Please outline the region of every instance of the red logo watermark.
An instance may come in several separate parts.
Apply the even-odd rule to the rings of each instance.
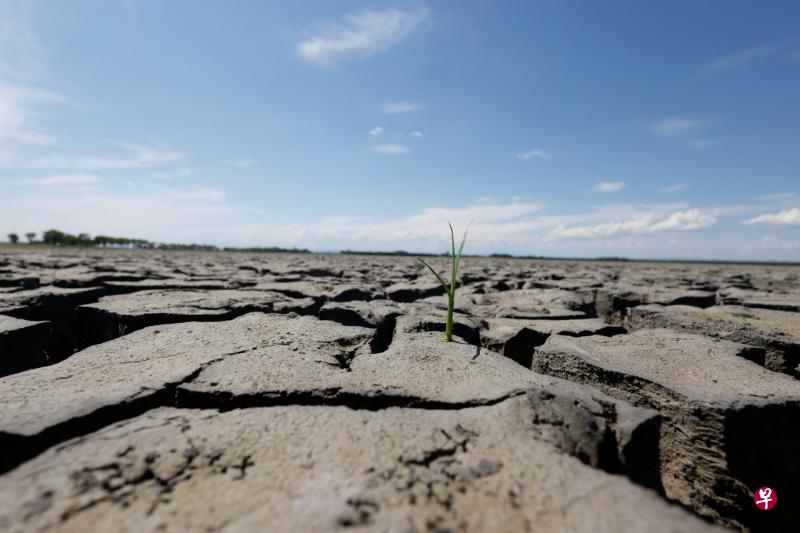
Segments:
[[[776,492],[771,487],[761,487],[754,494],[754,501],[756,506],[759,510],[766,511],[773,509],[778,504],[778,497]]]

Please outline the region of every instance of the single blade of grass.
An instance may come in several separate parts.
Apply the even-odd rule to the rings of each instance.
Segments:
[[[459,247],[457,254],[456,253],[455,270],[457,271],[460,260],[465,244],[469,228],[471,221],[466,228]]]
[[[434,274],[437,279],[442,285],[444,287],[445,291],[449,293],[449,289],[448,285],[440,275],[426,262],[420,257],[417,258]]]
[[[458,262],[456,257],[456,253],[454,235],[454,231],[451,223],[448,220],[448,225],[450,230],[451,236],[451,256],[452,260],[451,281],[450,288],[448,296],[452,299],[454,296],[456,285],[456,280],[457,266]]]
[[[457,273],[460,260],[464,247],[466,241],[469,223],[456,253],[454,231],[451,223],[448,220],[448,224],[451,235],[452,264],[451,277],[451,283],[448,285],[439,273],[434,270],[431,266],[420,257],[418,258],[435,276],[445,289],[448,299],[448,304],[445,334],[445,338],[448,342],[452,341],[453,321],[455,294],[457,286]]]
[[[451,242],[452,256],[454,257],[456,252],[455,250],[454,231],[451,223],[448,220],[448,225],[450,230],[451,236]]]

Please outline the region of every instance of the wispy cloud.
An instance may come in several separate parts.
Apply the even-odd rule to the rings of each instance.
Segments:
[[[765,248],[776,250],[783,252],[796,252],[800,251],[800,242],[793,240],[787,241],[773,235],[764,235],[760,241],[760,245]]]
[[[704,139],[692,139],[687,141],[687,143],[690,147],[698,150],[702,150],[706,149],[711,148],[718,145],[718,141],[714,140]]]
[[[753,248],[757,243],[715,239],[714,234],[703,230],[713,227],[725,209],[694,208],[684,203],[606,205],[595,209],[577,209],[566,213],[542,214],[543,204],[516,198],[511,201],[484,198],[465,205],[427,207],[400,217],[375,219],[349,215],[332,216],[311,221],[238,223],[243,207],[230,204],[224,191],[201,186],[168,188],[146,184],[117,191],[101,189],[50,188],[17,198],[4,210],[0,210],[0,232],[40,231],[54,226],[72,232],[123,234],[169,242],[209,242],[228,245],[263,245],[302,246],[314,249],[361,249],[441,252],[449,246],[444,229],[449,219],[459,229],[474,220],[467,246],[469,252],[481,253],[502,252],[564,256],[620,255],[634,257],[741,257],[784,258],[798,251],[797,247],[761,251]]]
[[[411,152],[410,148],[403,145],[395,144],[383,144],[372,147],[372,151],[384,155],[401,155],[406,154]]]
[[[248,168],[253,165],[255,161],[252,159],[233,159],[224,161],[224,164],[239,169],[243,169]]]
[[[782,193],[777,193],[762,195],[755,197],[758,200],[764,200],[776,202],[784,202],[794,200],[797,196],[797,194],[789,192],[780,192]]]
[[[655,135],[662,137],[676,137],[685,142],[687,146],[699,150],[711,148],[717,145],[719,141],[708,139],[687,138],[687,134],[703,128],[709,123],[692,117],[669,117],[651,125],[649,129]]]
[[[657,222],[651,226],[650,232],[679,231],[692,231],[709,228],[717,222],[717,217],[714,213],[694,208],[684,211],[674,212],[666,218]]]
[[[744,50],[718,58],[708,63],[701,68],[699,75],[702,77],[712,75],[720,72],[757,59],[773,55],[782,50],[787,46],[783,44],[777,45],[763,45]]]
[[[626,235],[642,235],[666,232],[678,232],[699,230],[710,227],[716,223],[717,218],[711,213],[694,208],[683,211],[676,211],[665,216],[653,213],[644,214],[623,220],[617,220],[593,225],[575,226],[571,227],[559,226],[552,230],[548,236],[548,240],[569,239],[589,239],[608,238]]]
[[[421,103],[409,101],[399,101],[397,102],[392,102],[384,104],[381,109],[384,114],[396,114],[412,112],[420,110],[422,108]]]
[[[200,200],[207,200],[220,201],[226,199],[226,191],[205,186],[194,185],[184,189],[171,188],[171,189],[149,184],[147,188],[163,191],[169,195],[177,199]]]
[[[279,245],[300,245],[315,248],[399,249],[438,252],[450,246],[446,234],[447,222],[451,222],[458,231],[472,221],[467,249],[478,251],[476,247],[470,248],[470,242],[497,243],[514,242],[518,247],[530,246],[532,222],[530,217],[542,208],[542,204],[515,199],[509,202],[482,201],[459,207],[431,207],[422,209],[407,216],[379,221],[354,216],[334,216],[309,224],[256,224],[233,227],[219,227],[215,231],[227,241],[248,243],[262,238],[264,234],[280,236]]]
[[[659,193],[674,193],[682,191],[686,188],[686,184],[674,184],[666,186],[660,187],[658,190]]]
[[[52,155],[34,159],[33,166],[43,168],[75,169],[87,171],[132,169],[137,168],[155,167],[184,160],[184,154],[171,150],[163,150],[137,144],[125,142],[111,142],[110,144],[130,153],[125,157],[110,157],[87,155]]]
[[[321,67],[333,67],[345,61],[362,60],[388,50],[406,37],[431,15],[428,8],[421,8],[411,11],[392,9],[377,11],[368,10],[346,16],[341,23],[324,25],[317,28],[306,38],[297,44],[296,51],[304,59]]]
[[[517,158],[523,161],[528,161],[533,159],[550,160],[552,159],[552,155],[546,151],[542,149],[530,149],[530,150],[517,154]]]
[[[190,168],[182,167],[184,168],[179,168],[173,171],[166,171],[150,172],[148,176],[155,179],[163,180],[176,179],[190,176],[193,172]]]
[[[621,191],[626,186],[625,182],[619,181],[602,181],[596,185],[594,191],[604,193]]]
[[[670,137],[678,135],[701,128],[707,123],[690,117],[669,117],[650,126],[650,131],[657,135],[665,137]]]
[[[384,131],[382,127],[381,126],[377,126],[371,130],[370,131],[370,135],[373,136],[377,136],[381,135]]]
[[[584,255],[613,254],[640,257],[663,257],[665,252],[677,256],[691,254],[695,257],[714,253],[701,230],[715,225],[718,215],[711,209],[693,208],[683,203],[646,205],[632,204],[617,204],[559,214],[541,214],[543,204],[516,198],[509,202],[483,198],[463,207],[430,207],[403,217],[376,221],[371,219],[351,216],[335,216],[311,223],[278,224],[262,223],[214,228],[214,235],[226,242],[249,244],[263,242],[263,235],[280,236],[277,245],[299,245],[317,249],[357,249],[427,251],[438,252],[447,249],[449,243],[441,232],[449,219],[458,230],[473,220],[467,247],[470,252],[483,253],[503,251],[521,254],[544,254],[562,256],[577,253]],[[718,251],[730,249],[724,245],[713,243]],[[667,237],[670,241],[669,249],[664,247]]]
[[[749,225],[791,226],[800,226],[800,208],[794,208],[785,210],[772,214],[764,214],[744,221],[743,223]]]
[[[39,130],[36,123],[38,115],[37,107],[44,104],[64,101],[63,97],[56,93],[32,87],[4,84],[0,79],[0,141],[8,140],[22,144],[45,146],[52,146],[57,144],[57,140],[52,136]]]
[[[419,139],[423,138],[423,133],[420,131],[412,131],[410,135],[416,138]]]
[[[98,183],[100,180],[98,176],[91,174],[77,173],[79,174],[61,174],[49,176],[42,178],[19,180],[14,183],[21,185],[56,186],[82,185]]]
[[[29,80],[36,77],[41,72],[41,48],[32,30],[32,21],[33,2],[3,1],[0,5],[0,77],[9,80]]]
[[[31,24],[32,2],[0,2],[0,143],[7,141],[28,145],[51,146],[57,144],[56,138],[42,131],[39,122],[42,106],[49,103],[64,102],[64,97],[59,94],[36,87],[36,80],[43,71],[42,53]],[[10,152],[4,154],[0,153],[0,157],[9,157]]]
[[[238,209],[224,201],[224,192],[195,186],[180,189],[149,186],[144,188],[129,189],[122,192],[110,190],[89,190],[78,188],[54,188],[19,198],[6,209],[0,210],[0,227],[7,228],[11,231],[17,228],[34,231],[42,231],[55,226],[71,233],[86,232],[93,234],[119,234],[151,239],[160,242],[195,242],[207,238],[198,234],[208,228],[226,226]]]

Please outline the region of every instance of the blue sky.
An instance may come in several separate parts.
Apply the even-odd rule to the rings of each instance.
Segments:
[[[356,249],[443,251],[447,244],[447,219],[460,228],[473,220],[467,251],[564,256],[800,260],[800,62],[799,3],[792,1],[579,2],[570,0],[481,2],[245,1],[0,1],[0,235],[49,229],[140,237],[162,242],[204,242],[225,245],[295,245],[319,250]]]

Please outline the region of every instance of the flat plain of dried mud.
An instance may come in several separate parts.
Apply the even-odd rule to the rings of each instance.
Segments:
[[[800,269],[790,266],[463,259],[459,280],[454,343],[443,342],[445,298],[437,281],[410,257],[37,249],[20,247],[0,251],[0,531],[608,531],[794,531],[798,520],[800,425]],[[769,512],[756,510],[752,492],[765,485],[776,490],[780,504]]]

